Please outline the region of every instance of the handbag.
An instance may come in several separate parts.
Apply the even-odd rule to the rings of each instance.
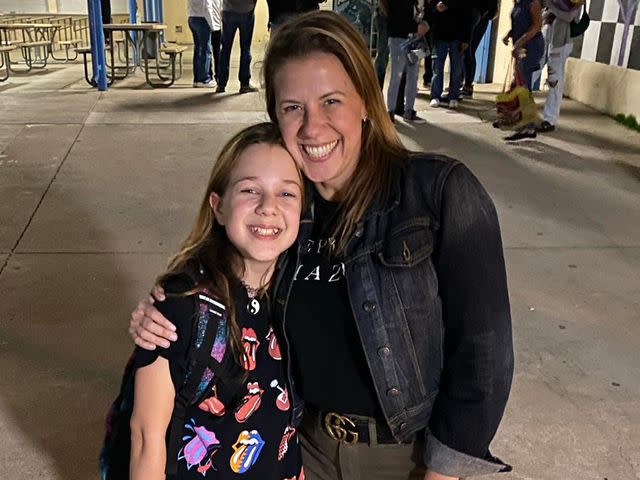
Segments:
[[[504,130],[518,130],[526,125],[538,123],[540,118],[536,105],[531,92],[526,87],[523,80],[518,66],[514,58],[510,65],[503,87],[503,92],[496,97],[497,122],[493,125]],[[506,86],[512,70],[514,71],[514,81],[509,90],[506,92]]]
[[[583,35],[589,26],[590,22],[590,18],[587,11],[587,6],[585,2],[582,15],[578,22],[570,22],[570,37],[573,38]]]

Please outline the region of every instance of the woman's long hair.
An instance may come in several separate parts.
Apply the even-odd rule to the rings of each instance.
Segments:
[[[196,220],[177,254],[171,259],[166,272],[159,277],[158,283],[162,284],[171,276],[187,271],[197,274],[199,279],[197,285],[186,294],[191,294],[206,288],[227,307],[229,331],[229,344],[236,360],[241,364],[243,352],[241,334],[236,315],[232,292],[232,287],[238,285],[244,273],[244,263],[239,251],[228,239],[225,228],[217,222],[209,202],[210,196],[214,192],[221,196],[225,193],[233,170],[240,155],[250,146],[256,144],[278,145],[284,147],[278,127],[269,121],[246,128],[234,136],[223,148],[212,170]]]
[[[357,168],[344,193],[338,224],[334,233],[338,241],[338,252],[344,253],[348,241],[366,210],[378,195],[383,201],[389,197],[392,179],[390,173],[392,164],[402,164],[409,154],[402,144],[388,114],[378,82],[370,55],[361,34],[343,17],[331,11],[314,11],[294,17],[281,25],[271,38],[263,62],[263,73],[267,111],[272,121],[277,123],[276,106],[276,91],[278,87],[275,82],[276,73],[288,60],[304,58],[319,52],[333,55],[338,58],[363,101],[368,117],[363,126],[361,150]]]

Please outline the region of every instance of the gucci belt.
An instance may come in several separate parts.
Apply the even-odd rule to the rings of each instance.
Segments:
[[[350,418],[336,413],[331,412],[324,415],[323,420],[324,426],[329,436],[336,440],[350,445],[358,442],[359,435],[357,431],[355,423]]]

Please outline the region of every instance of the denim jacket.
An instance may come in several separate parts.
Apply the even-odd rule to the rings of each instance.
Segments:
[[[424,460],[428,467],[443,474],[459,476],[505,471],[511,468],[490,455],[488,448],[502,417],[510,389],[513,370],[513,355],[510,312],[500,231],[495,208],[487,193],[470,171],[460,163],[442,156],[412,154],[405,165],[392,167],[392,191],[388,198],[377,198],[363,216],[347,246],[344,262],[349,298],[378,399],[386,421],[397,441],[403,441],[418,433],[426,434]],[[296,266],[313,226],[313,205],[301,223],[298,242],[281,261],[275,289],[275,322],[285,343],[285,358],[290,358],[286,334],[286,307]],[[293,423],[298,424],[303,412],[303,402],[296,394],[293,378],[289,372],[290,390],[293,402]]]

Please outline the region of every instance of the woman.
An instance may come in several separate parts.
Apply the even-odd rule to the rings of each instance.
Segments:
[[[552,0],[545,0],[544,26],[541,30],[545,41],[544,62],[546,62],[548,69],[547,83],[549,88],[543,111],[543,120],[537,128],[538,132],[544,133],[554,131],[559,117],[564,85],[566,61],[573,49],[573,40],[571,36],[571,23],[578,21],[582,9],[581,5],[566,11],[557,7]],[[534,76],[540,78],[541,69]],[[540,69],[545,65],[541,64]]]
[[[516,59],[516,68],[526,88],[531,92],[533,80],[533,75],[540,67],[544,50],[544,40],[541,32],[542,26],[542,11],[541,0],[515,0],[511,15],[512,27],[502,40],[504,44],[508,45],[510,38],[513,42],[512,56]],[[536,125],[527,125],[504,140],[513,141],[528,138],[536,138]]]
[[[510,469],[487,450],[502,416],[510,388],[513,364],[510,316],[501,240],[495,208],[484,189],[465,166],[446,157],[410,153],[403,147],[387,113],[368,51],[360,34],[347,21],[330,11],[308,13],[284,23],[270,41],[264,60],[265,97],[270,118],[279,125],[286,146],[309,181],[310,207],[303,217],[297,244],[281,259],[273,291],[274,320],[288,366],[294,421],[300,433],[307,479],[375,479],[402,478],[445,480]],[[137,344],[150,349],[176,337],[167,321],[145,299],[133,313],[130,330]]]

